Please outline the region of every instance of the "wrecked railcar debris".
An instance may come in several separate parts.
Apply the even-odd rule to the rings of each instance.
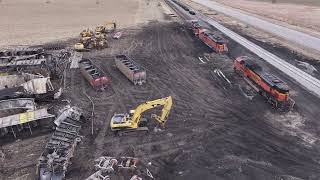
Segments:
[[[99,158],[94,161],[97,162],[94,167],[97,171],[91,175],[87,178],[85,179],[88,180],[106,180],[110,179],[110,173],[112,173],[115,171],[114,169],[118,162],[115,158],[107,156],[103,156]]]
[[[0,50],[0,59],[14,59],[24,57],[32,56],[36,57],[40,57],[45,54],[45,50],[42,48],[35,48],[23,47],[19,47],[21,48],[10,49],[6,49]]]
[[[60,77],[63,71],[70,62],[70,58],[73,52],[67,49],[56,51],[46,51],[41,48],[31,48],[30,52],[23,52],[17,53],[18,50],[0,51],[0,71],[5,72],[20,72],[22,71],[26,73],[34,73],[41,74],[45,76],[55,76]],[[32,51],[32,49],[40,49],[36,50]]]
[[[28,129],[32,135],[32,128],[37,126],[39,124],[38,120],[50,119],[54,117],[54,115],[48,113],[47,108],[37,108],[33,98],[20,98],[16,99],[12,99],[4,100],[0,101],[0,137],[4,136],[10,133],[16,138],[18,133],[24,129]]]
[[[80,129],[83,122],[81,116],[82,118],[82,112],[80,108],[67,106],[63,109],[61,113],[54,122],[57,125],[55,130],[46,146],[44,151],[38,161],[37,166],[37,174],[40,180],[46,180],[51,179],[60,180],[64,179],[68,167],[71,163],[70,161],[74,154],[75,149],[77,145],[81,140],[81,136],[79,134]]]
[[[55,92],[56,94],[59,90],[60,89],[55,90],[51,82],[49,77],[45,77],[41,75],[30,74],[26,73],[22,73],[20,74],[16,74],[10,75],[0,76],[0,99],[4,99],[22,97],[33,97],[38,99],[52,97],[53,99]]]

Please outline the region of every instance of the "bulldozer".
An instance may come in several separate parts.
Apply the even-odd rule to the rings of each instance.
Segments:
[[[114,22],[107,22],[103,25],[99,26],[96,27],[95,31],[96,35],[97,33],[101,33],[105,34],[112,33],[116,30],[116,23]]]
[[[159,106],[163,106],[161,117],[155,114],[150,115],[154,119],[163,127],[166,122],[172,106],[172,98],[173,97],[169,96],[168,97],[146,102],[142,104],[139,105],[136,109],[132,110],[128,113],[115,113],[110,122],[110,127],[111,129],[115,134],[120,136],[139,131],[143,131],[145,132],[149,130],[147,126],[146,125],[148,120],[146,118],[142,118],[142,113],[150,109],[151,109],[155,108]]]
[[[85,37],[92,37],[93,36],[93,32],[88,29],[83,30],[80,34],[80,35],[82,38]]]
[[[81,38],[79,43],[76,43],[74,46],[74,50],[79,51],[90,51],[92,49],[100,49],[107,48],[108,46],[107,40],[104,38],[98,37],[100,38],[92,37],[84,37],[86,38]]]

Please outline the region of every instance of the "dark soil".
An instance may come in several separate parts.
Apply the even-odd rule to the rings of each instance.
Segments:
[[[141,161],[136,172],[146,179],[151,179],[144,175],[147,167],[156,179],[167,180],[192,180],[199,178],[206,180],[219,179],[228,180],[272,180],[289,179],[293,177],[316,180],[320,178],[319,153],[318,141],[311,145],[306,145],[299,135],[294,136],[279,124],[275,124],[266,114],[272,114],[277,118],[284,114],[276,111],[259,96],[250,101],[243,96],[239,90],[238,85],[242,85],[242,79],[233,73],[232,66],[232,58],[239,54],[248,53],[245,49],[230,42],[230,56],[215,54],[201,42],[193,36],[187,27],[176,22],[168,23],[152,22],[144,27],[123,30],[123,37],[119,40],[110,40],[110,48],[100,51],[95,51],[84,53],[84,57],[88,57],[112,79],[112,84],[104,92],[98,92],[92,89],[82,77],[78,69],[73,69],[69,71],[67,79],[67,91],[65,95],[74,104],[85,110],[88,121],[82,129],[84,140],[77,148],[76,153],[69,168],[67,179],[85,179],[95,172],[93,168],[94,160],[102,155],[118,157],[123,156],[137,156]],[[147,135],[143,134],[123,137],[114,136],[110,131],[109,122],[115,112],[127,112],[145,101],[167,96],[173,96],[173,106],[164,130],[157,132],[153,130],[156,125],[152,120],[149,124],[150,131]],[[293,112],[297,113],[306,118],[307,130],[311,132],[316,132],[318,127],[317,119],[319,100],[298,86],[272,67],[266,65],[267,69],[286,80],[296,93],[295,98],[297,105]],[[147,83],[142,86],[135,86],[120,72],[115,68],[113,56],[123,53],[129,55],[147,70]],[[220,69],[232,83],[231,86],[214,73],[214,69]],[[91,105],[85,94],[89,95],[95,103],[95,114],[94,119],[90,119]],[[114,179],[130,179],[132,174],[118,174]],[[149,119],[151,112],[160,112],[156,110],[150,110],[142,115]],[[91,120],[94,120],[94,134],[91,136]],[[209,59],[202,63],[198,58],[205,56]],[[33,167],[28,167],[28,171],[34,171]]]

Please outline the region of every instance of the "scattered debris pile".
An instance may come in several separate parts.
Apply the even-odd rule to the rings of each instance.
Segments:
[[[9,49],[1,51],[0,52],[0,69],[3,70],[8,70],[8,68],[19,69],[24,68],[28,68],[36,66],[41,68],[46,62],[46,55],[44,49],[40,48],[18,48],[16,49]]]
[[[118,173],[120,174],[125,173],[124,171],[132,173],[135,173],[137,167],[137,163],[140,161],[136,158],[132,157],[120,157],[120,161],[113,157],[105,156],[103,156],[99,158],[94,161],[96,162],[95,169],[98,170],[86,179],[87,180],[110,180],[111,178],[111,174]],[[133,175],[131,179],[132,180],[137,180],[142,179],[137,175]]]
[[[82,112],[79,108],[67,106],[62,111],[62,112],[54,122],[56,126],[56,129],[51,138],[47,144],[44,151],[39,159],[37,166],[37,171],[40,180],[45,180],[52,179],[59,180],[64,179],[67,169],[74,154],[75,149],[77,145],[81,140],[81,136],[78,134],[81,128],[82,120]]]
[[[3,76],[0,76],[0,99],[4,99],[20,97],[39,97],[43,95],[54,94],[54,89],[51,82],[49,77],[45,77],[41,75],[30,74],[26,73],[18,73],[20,74],[15,74]]]
[[[54,117],[54,115],[50,114],[47,112],[47,108],[37,108],[33,98],[19,98],[17,99],[12,99],[4,100],[0,101],[0,137],[6,135],[11,132],[12,133],[14,137],[16,137],[18,132],[22,131],[24,129],[29,129],[29,130],[32,135],[32,127],[33,127],[37,126],[39,122],[37,121],[45,119],[50,119]]]

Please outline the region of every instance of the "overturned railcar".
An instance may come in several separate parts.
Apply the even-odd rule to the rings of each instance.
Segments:
[[[135,85],[141,85],[145,83],[146,83],[146,72],[144,68],[138,64],[132,59],[129,57],[125,55],[117,55],[115,58],[115,63],[117,68]]]
[[[74,155],[76,148],[77,144],[81,141],[81,137],[79,134],[81,126],[84,122],[82,116],[82,110],[76,107],[66,107],[54,122],[56,124],[56,128],[38,161],[37,166],[37,174],[39,180],[64,180],[68,167],[71,163],[71,159]]]

